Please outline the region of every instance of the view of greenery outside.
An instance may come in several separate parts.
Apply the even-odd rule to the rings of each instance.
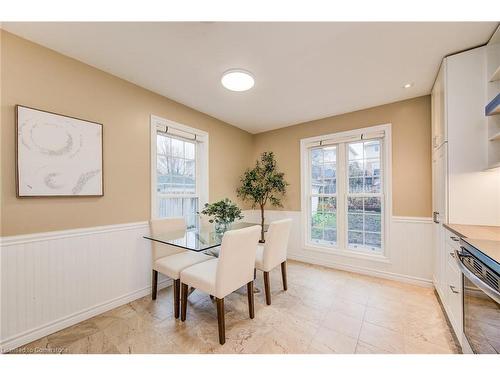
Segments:
[[[380,251],[382,247],[382,184],[381,161],[381,140],[373,139],[346,143],[347,157],[347,174],[346,178],[347,200],[347,246],[354,250],[368,249],[374,251]],[[336,246],[337,240],[337,145],[324,146],[310,149],[311,170],[310,201],[311,214],[310,241],[319,245]]]
[[[351,248],[368,248],[375,251],[380,251],[382,244],[382,218],[381,195],[380,140],[368,140],[370,141],[355,142],[348,144],[349,153],[348,157],[349,169],[348,176],[349,180],[348,193],[348,243]]]
[[[337,235],[336,184],[336,166],[337,150],[335,146],[328,146],[330,147],[317,148],[310,150],[311,163],[311,211],[312,215],[311,220],[311,241],[319,244],[336,245],[337,241]]]

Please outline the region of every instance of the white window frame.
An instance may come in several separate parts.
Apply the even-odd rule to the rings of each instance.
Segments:
[[[150,133],[151,137],[150,141],[151,161],[151,186],[150,190],[151,196],[151,219],[158,219],[157,194],[156,188],[157,178],[157,131],[168,128],[170,135],[174,137],[178,136],[182,138],[181,134],[192,135],[196,142],[195,154],[196,156],[196,165],[195,169],[196,179],[196,189],[195,194],[161,194],[165,198],[198,198],[198,207],[200,211],[204,204],[208,202],[209,190],[208,175],[209,177],[209,136],[207,132],[153,115],[151,115],[150,124]]]
[[[328,246],[329,248],[333,247],[337,248],[339,243],[338,222],[338,207],[339,195],[338,197],[339,189],[339,176],[338,172],[339,168],[338,164],[339,162],[339,149],[338,145],[335,145],[335,152],[336,156],[335,161],[335,169],[336,173],[335,180],[336,187],[335,190],[335,194],[317,193],[311,193],[311,168],[310,151],[314,149],[319,149],[323,147],[322,145],[316,145],[318,146],[308,147],[306,151],[307,155],[306,154],[308,169],[308,173],[307,175],[309,179],[307,185],[303,189],[306,195],[305,199],[306,203],[307,211],[312,214],[311,198],[315,196],[319,198],[335,198],[336,206],[335,214],[337,222],[336,233],[336,245]],[[311,217],[310,213],[307,217],[306,237],[308,240],[311,236]],[[316,246],[323,247],[321,244],[311,243],[312,246]]]
[[[384,124],[364,128],[301,139],[300,143],[301,163],[301,199],[302,245],[304,249],[349,257],[366,259],[390,263],[390,231],[392,212],[392,147],[391,124]],[[383,133],[383,141],[381,146],[382,184],[383,191],[382,210],[382,251],[376,254],[372,251],[360,249],[348,249],[347,236],[347,168],[348,163],[346,147],[337,147],[337,160],[336,164],[337,186],[337,246],[325,246],[310,242],[310,222],[311,218],[310,193],[311,164],[309,157],[309,150],[317,145],[335,144],[353,142],[357,139],[361,140],[362,134]]]

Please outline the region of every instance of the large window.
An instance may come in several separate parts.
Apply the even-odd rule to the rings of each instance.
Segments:
[[[152,203],[152,216],[156,218],[173,217],[185,217],[188,228],[196,225],[198,208],[206,201],[207,193],[206,172],[204,167],[207,161],[206,142],[206,136],[195,129],[190,128],[161,119],[152,116],[152,129],[153,135],[152,144],[154,151],[153,160],[154,166],[152,183],[154,188]]]
[[[386,182],[390,167],[388,143],[390,142],[390,125],[380,126],[301,140],[302,166],[302,182],[304,222],[305,244],[313,247],[360,253],[367,255],[384,255],[386,247],[384,241],[387,232],[386,213],[388,190]]]

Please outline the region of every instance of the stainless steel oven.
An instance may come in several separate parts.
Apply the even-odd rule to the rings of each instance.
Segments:
[[[500,353],[500,265],[480,251],[470,243],[461,240],[461,251],[455,251],[455,258],[462,273],[463,285],[463,330],[465,338],[473,353],[483,354],[481,353],[496,354]]]

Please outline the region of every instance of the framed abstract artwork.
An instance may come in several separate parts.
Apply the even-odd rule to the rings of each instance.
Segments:
[[[40,110],[16,104],[16,185],[18,197],[52,197],[75,196],[103,196],[103,125],[98,123]]]

